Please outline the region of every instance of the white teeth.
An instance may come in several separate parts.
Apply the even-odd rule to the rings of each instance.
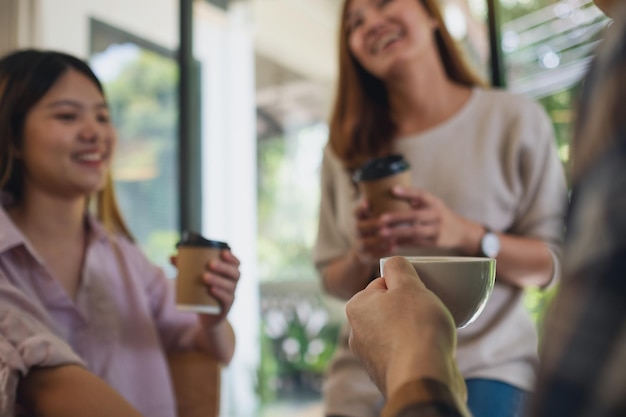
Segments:
[[[400,38],[400,33],[398,32],[394,32],[392,33],[388,33],[383,35],[374,43],[373,48],[373,52],[376,53],[383,49],[392,42]]]
[[[97,162],[102,160],[103,158],[102,154],[98,153],[83,153],[85,154],[80,154],[75,156],[74,159],[79,160],[77,161],[93,162]]]

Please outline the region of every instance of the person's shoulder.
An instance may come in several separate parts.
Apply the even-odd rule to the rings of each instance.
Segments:
[[[324,147],[323,152],[323,165],[328,169],[332,168],[334,170],[338,170],[343,171],[343,164],[340,158],[335,151],[329,141]]]
[[[325,146],[323,148],[323,154],[324,158],[330,159],[334,161],[339,161],[339,158],[337,154],[333,148],[330,142],[327,142]]]
[[[100,253],[103,256],[122,259],[127,262],[136,263],[143,263],[147,262],[147,258],[140,247],[129,237],[119,232],[110,231],[97,219],[92,215],[88,215],[87,219],[93,235],[92,242]]]
[[[544,128],[550,124],[549,116],[541,104],[534,99],[523,94],[506,90],[502,88],[492,88],[478,89],[478,99],[483,107],[488,108],[492,118],[496,116],[509,123],[521,125],[533,128]]]
[[[479,98],[482,102],[487,103],[495,109],[505,110],[509,110],[517,112],[524,111],[539,111],[543,112],[543,109],[537,101],[523,94],[496,87],[491,87],[489,88],[481,88],[476,90]]]

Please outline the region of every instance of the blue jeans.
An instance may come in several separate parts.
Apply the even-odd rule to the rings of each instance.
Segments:
[[[506,383],[498,381],[485,379],[471,379],[465,380],[468,393],[468,407],[474,417],[523,417],[527,403],[530,397],[530,393]]]

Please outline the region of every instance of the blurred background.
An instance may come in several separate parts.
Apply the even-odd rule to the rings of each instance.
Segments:
[[[0,0],[0,54],[22,46],[63,50],[87,59],[104,83],[121,142],[113,171],[122,209],[142,249],[173,278],[175,273],[168,260],[183,229],[194,229],[211,238],[227,241],[242,261],[242,279],[231,316],[239,344],[232,366],[223,371],[221,416],[321,417],[320,389],[324,371],[335,347],[335,339],[343,317],[343,303],[323,296],[310,254],[317,227],[319,167],[322,149],[327,139],[327,119],[333,100],[340,0]],[[561,157],[566,163],[579,83],[607,21],[589,0],[443,0],[447,26],[486,79],[539,101],[553,120]],[[540,327],[541,317],[551,294],[528,290],[527,305]]]

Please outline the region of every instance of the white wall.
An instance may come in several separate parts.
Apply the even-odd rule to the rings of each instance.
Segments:
[[[178,48],[178,22],[179,18],[178,7],[178,1],[174,0],[38,0],[37,9],[38,29],[36,33],[36,45],[41,47],[62,50],[86,58],[89,52],[89,18],[95,18],[169,49],[173,50]]]
[[[230,319],[234,326],[237,339],[237,348],[233,362],[223,374],[221,415],[231,417],[256,417],[258,403],[255,392],[256,375],[260,356],[260,317],[256,244],[257,222],[256,157],[256,118],[254,89],[254,47],[248,5],[244,3],[232,8],[225,19],[220,19],[197,5],[197,11],[194,54],[202,62],[203,98],[202,118],[203,124],[203,147],[202,157],[203,179],[203,234],[214,239],[228,241],[234,254],[242,260],[241,269],[242,273]]]
[[[258,53],[287,68],[312,80],[326,82],[334,82],[336,71],[338,32],[338,20],[339,0],[251,0],[255,34],[255,48]]]

